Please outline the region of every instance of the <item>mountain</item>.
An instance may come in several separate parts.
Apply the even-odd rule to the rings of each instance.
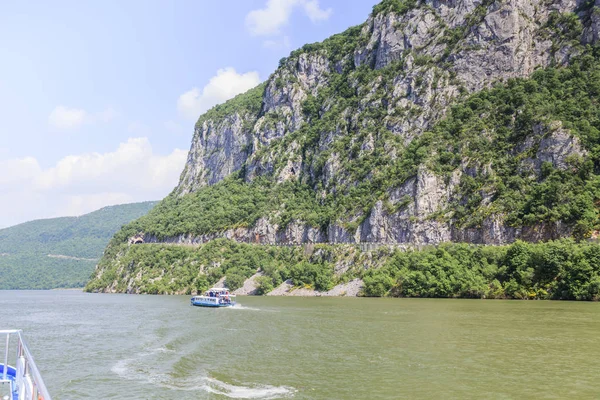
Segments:
[[[196,262],[200,265],[183,274],[189,281],[177,281],[177,263],[165,261],[163,269],[153,269],[143,260],[159,256],[149,243],[200,244],[226,237],[237,252],[247,252],[240,242],[268,245],[322,243],[319,254],[330,254],[321,260],[296,254],[294,260],[307,272],[316,264],[328,264],[301,282],[316,287],[318,272],[333,269],[332,282],[337,284],[348,269],[339,265],[357,263],[342,256],[335,245],[366,242],[407,247],[459,243],[497,246],[571,238],[581,240],[597,235],[600,194],[600,52],[596,44],[600,34],[600,0],[482,0],[448,1],[426,0],[385,0],[376,6],[366,22],[319,43],[309,44],[289,54],[265,83],[201,115],[196,125],[187,163],[177,188],[148,215],[128,225],[115,236],[87,289],[110,291],[175,291],[199,288],[203,270],[213,282],[220,273],[237,282],[262,268],[263,254],[256,263],[232,272],[221,266],[226,258],[209,252],[202,260],[179,254],[178,263]],[[515,277],[492,273],[482,281],[489,289],[494,279],[503,288]],[[513,261],[505,255],[486,259],[501,270]],[[538,260],[528,258],[524,269],[539,270]],[[273,284],[291,277],[289,271],[273,275]],[[345,277],[365,278],[364,268],[357,268]],[[396,272],[389,272],[388,289],[399,282]],[[289,266],[272,253],[269,257],[284,270]],[[536,280],[518,282],[524,294]],[[386,262],[362,261],[366,267],[380,267]],[[130,246],[127,242],[134,236],[146,245]],[[124,271],[124,259],[137,275]],[[164,254],[175,252],[163,245]]]
[[[36,220],[0,230],[0,289],[44,289],[74,287],[83,287],[88,280],[112,235],[124,225],[146,214],[158,202],[144,202],[106,207],[94,212],[78,217],[70,217]]]

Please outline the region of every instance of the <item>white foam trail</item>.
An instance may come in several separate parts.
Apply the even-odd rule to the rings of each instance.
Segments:
[[[239,310],[247,310],[258,311],[262,311],[261,309],[257,308],[250,307],[244,306],[238,303],[231,307],[226,307],[226,309]]]
[[[209,393],[218,394],[233,399],[260,399],[264,400],[286,398],[292,397],[296,391],[295,389],[283,386],[259,385],[254,385],[246,386],[229,384],[207,376],[200,376],[189,379],[181,379],[174,382],[172,378],[167,374],[154,372],[149,370],[148,366],[152,366],[135,359],[125,359],[117,362],[110,370],[123,379],[139,381],[146,383],[173,390],[188,391],[196,391],[200,390]],[[140,358],[147,356],[150,353],[141,353]]]
[[[128,364],[131,360],[119,360],[111,369],[111,371],[121,377],[126,378],[129,376],[129,371]]]
[[[272,399],[292,396],[295,391],[294,389],[282,386],[278,387],[267,385],[262,385],[253,387],[239,386],[226,383],[213,378],[204,378],[208,384],[205,389],[205,390],[215,394],[219,394],[234,399]]]
[[[242,305],[238,303],[232,307],[225,307],[226,309],[237,310],[247,310],[256,311],[267,312],[271,312],[275,313],[280,311],[272,309],[266,309],[250,307]]]
[[[161,347],[157,348],[148,350],[152,353],[170,353],[174,352],[174,350],[166,348],[167,347]]]
[[[125,359],[117,362],[111,369],[111,371],[123,379],[143,382],[153,384],[164,387],[169,381],[169,377],[165,374],[161,374],[150,371],[144,363],[141,363],[134,359]]]

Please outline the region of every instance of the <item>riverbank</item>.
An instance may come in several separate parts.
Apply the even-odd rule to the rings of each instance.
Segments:
[[[345,296],[350,297],[356,297],[360,295],[364,287],[364,283],[360,278],[356,278],[348,282],[339,284],[327,291],[318,291],[310,287],[296,287],[291,279],[286,280],[272,290],[266,293],[260,293],[269,296],[288,296],[311,297],[341,297]],[[261,271],[246,280],[242,286],[234,291],[233,294],[244,296],[255,295],[259,295],[260,282],[258,282],[258,278],[266,276]],[[216,285],[216,287],[224,287],[225,281],[221,280]],[[224,286],[219,286],[220,283]]]
[[[404,250],[393,247],[382,246],[372,251],[362,251],[357,245],[345,244],[328,245],[316,244],[305,248],[247,244],[223,239],[218,239],[196,247],[154,244],[120,245],[109,247],[85,290],[89,292],[108,292],[162,294],[193,294],[221,282],[242,294],[297,296],[368,296],[519,299],[600,300],[600,245],[583,241],[579,243],[569,239],[534,244],[518,241],[508,246],[476,246],[458,243],[451,243],[414,250]]]

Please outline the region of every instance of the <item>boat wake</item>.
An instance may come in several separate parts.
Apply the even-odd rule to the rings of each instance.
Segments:
[[[227,309],[234,310],[242,310],[261,311],[265,311],[258,308],[244,306],[238,303],[239,304],[236,304],[232,307],[227,307]]]
[[[202,388],[206,391],[211,393],[223,395],[230,398],[241,399],[273,399],[292,396],[295,391],[291,388],[285,387],[278,387],[267,385],[259,385],[250,387],[228,384],[214,378],[206,377],[205,379],[205,383]]]
[[[151,363],[144,362],[142,359],[152,354],[165,352],[165,348],[159,348],[152,351],[140,353],[138,359],[125,359],[118,362],[111,368],[111,371],[123,379],[131,380],[151,384],[163,388],[180,391],[203,391],[207,393],[220,395],[233,399],[261,399],[265,400],[274,399],[289,398],[293,396],[296,390],[289,387],[254,384],[244,385],[236,385],[224,382],[209,376],[198,376],[183,378],[174,378],[170,374],[162,372],[156,372],[161,369]]]

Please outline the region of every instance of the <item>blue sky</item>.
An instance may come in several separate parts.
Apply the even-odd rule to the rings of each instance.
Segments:
[[[176,184],[192,138],[194,121],[202,111],[265,80],[275,69],[280,59],[305,43],[318,41],[365,21],[376,0],[315,0],[125,1],[23,1],[0,1],[0,45],[3,55],[0,65],[0,228],[33,219],[85,213],[106,205],[163,198]]]

